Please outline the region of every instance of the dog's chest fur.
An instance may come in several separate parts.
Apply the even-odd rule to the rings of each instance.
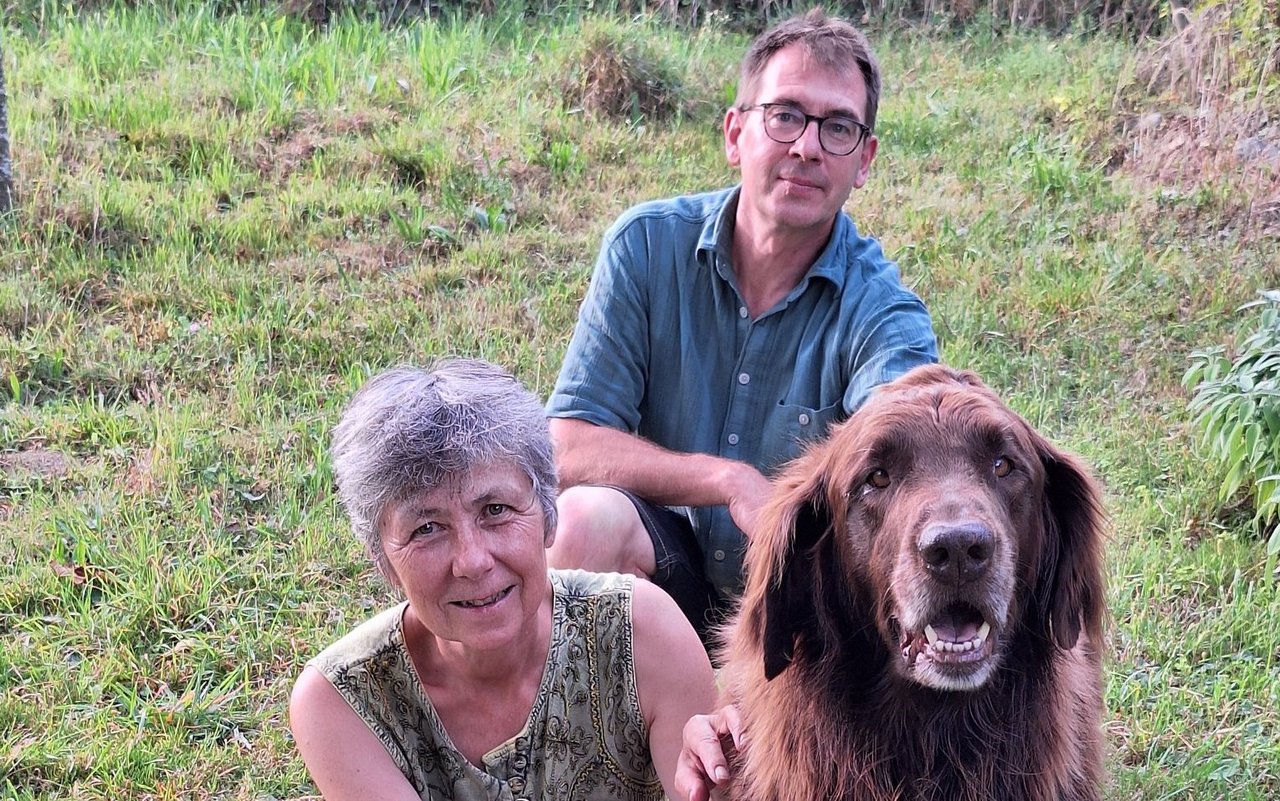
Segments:
[[[1031,671],[1001,671],[985,688],[971,692],[942,692],[919,687],[884,671],[878,679],[859,685],[842,684],[809,672],[794,664],[795,674],[774,680],[806,685],[811,704],[793,711],[794,724],[749,737],[759,753],[743,757],[772,762],[814,752],[831,756],[796,760],[797,775],[806,773],[806,781],[792,783],[776,770],[748,771],[749,776],[780,778],[767,786],[737,786],[731,796],[740,801],[790,801],[798,795],[842,801],[1026,801],[1030,799],[1088,800],[1098,796],[1081,793],[1081,777],[1070,775],[1066,766],[1080,761],[1071,754],[1054,751],[1081,747],[1051,729],[1052,722],[1025,713],[1063,700],[1054,696],[1053,661],[1025,659],[1022,667],[1036,666]],[[819,732],[800,722],[819,714],[840,724]],[[748,722],[752,716],[750,702],[743,707]],[[1090,711],[1085,704],[1078,712],[1087,720]],[[780,694],[797,697],[779,685]],[[826,739],[823,743],[810,741],[816,736]]]

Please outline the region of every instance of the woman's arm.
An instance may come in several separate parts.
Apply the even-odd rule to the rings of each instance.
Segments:
[[[307,667],[297,681],[291,696],[289,709],[291,730],[304,762],[314,782],[326,801],[373,799],[380,801],[419,801],[419,796],[396,766],[382,744],[324,676],[316,668]]]
[[[633,600],[633,648],[640,705],[648,726],[650,748],[654,764],[667,796],[672,799],[685,799],[676,789],[675,778],[682,745],[682,730],[691,716],[712,710],[716,695],[714,675],[704,647],[690,624],[674,601],[663,591],[647,581],[639,580],[635,585]]]

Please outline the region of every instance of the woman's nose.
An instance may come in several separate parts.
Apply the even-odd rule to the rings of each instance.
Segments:
[[[475,523],[465,523],[458,529],[452,568],[455,576],[469,578],[479,576],[491,569],[494,563],[488,539],[484,531]]]

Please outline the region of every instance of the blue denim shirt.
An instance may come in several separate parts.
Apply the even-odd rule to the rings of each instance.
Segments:
[[[633,433],[674,451],[708,453],[753,464],[767,476],[800,452],[803,442],[822,436],[830,425],[851,415],[873,388],[920,364],[937,361],[937,346],[929,315],[920,299],[900,284],[898,271],[875,240],[860,236],[848,214],[840,213],[828,243],[801,282],[773,308],[752,320],[738,290],[730,259],[738,187],[722,191],[642,204],[625,213],[606,234],[562,369],[546,408],[551,417],[575,418]],[[694,526],[705,553],[707,575],[722,594],[735,594],[741,587],[741,555],[746,542],[724,507],[694,509]]]

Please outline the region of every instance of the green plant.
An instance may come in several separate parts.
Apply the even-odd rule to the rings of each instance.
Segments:
[[[554,176],[558,177],[575,176],[581,173],[585,166],[579,146],[574,142],[566,140],[556,140],[547,143],[542,151],[533,154],[532,160],[547,167]]]
[[[457,245],[456,237],[446,228],[434,222],[426,208],[416,205],[402,212],[393,212],[390,216],[391,223],[399,236],[408,243],[417,245],[428,241],[447,246]]]
[[[1192,364],[1183,377],[1183,385],[1194,392],[1190,406],[1202,435],[1201,444],[1227,471],[1219,489],[1219,500],[1225,502],[1247,485],[1251,485],[1256,524],[1272,529],[1267,545],[1267,572],[1270,576],[1280,550],[1280,528],[1275,525],[1280,512],[1280,290],[1261,291],[1261,299],[1242,306],[1240,310],[1260,308],[1258,327],[1245,339],[1233,361],[1221,346],[1192,352]]]

